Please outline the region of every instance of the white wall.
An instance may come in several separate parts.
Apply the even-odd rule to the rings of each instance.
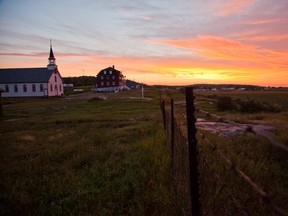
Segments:
[[[9,92],[3,92],[2,95],[4,97],[40,97],[45,96],[45,89],[47,89],[47,83],[11,83],[9,84],[0,84],[0,88],[4,89],[5,91],[6,87],[4,86],[8,85],[9,89]],[[44,85],[43,86],[43,91],[40,91],[40,84]],[[13,87],[16,85],[18,89],[18,92],[15,92],[15,88]],[[27,91],[25,93],[23,86],[26,85],[26,87]],[[33,91],[33,84],[36,86],[35,91]]]
[[[64,90],[62,78],[57,69],[52,74],[48,82],[48,83],[16,83],[4,84],[0,84],[0,88],[4,89],[5,91],[6,87],[4,86],[8,85],[9,89],[9,92],[3,92],[2,95],[4,97],[33,97],[54,96],[61,96],[64,94]],[[15,92],[14,86],[17,85],[19,91]],[[40,85],[42,84],[43,86],[43,91],[40,91]],[[23,86],[26,85],[26,87],[27,91],[25,93]],[[34,92],[33,90],[33,86],[34,84],[36,88]]]
[[[60,96],[64,94],[64,90],[63,83],[62,79],[58,71],[56,70],[55,70],[49,80],[48,85],[48,96]],[[56,80],[55,78],[56,76]]]

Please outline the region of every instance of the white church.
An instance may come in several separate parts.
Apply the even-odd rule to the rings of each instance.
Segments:
[[[56,60],[53,52],[51,44],[50,47],[50,54],[48,59],[48,63],[47,67],[37,68],[12,68],[0,69],[0,88],[2,92],[2,97],[41,97],[62,96],[64,93],[63,85],[63,81],[59,71],[56,64]]]

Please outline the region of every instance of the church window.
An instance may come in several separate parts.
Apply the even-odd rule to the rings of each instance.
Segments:
[[[51,83],[50,87],[50,91],[53,92],[53,87]]]
[[[23,86],[23,92],[27,92],[27,87],[25,83]]]
[[[34,83],[32,86],[32,91],[35,92],[36,92],[36,85]]]
[[[57,82],[57,76],[55,74],[55,82]]]
[[[43,90],[43,84],[40,84],[40,92],[43,92],[44,88]]]
[[[14,85],[14,92],[18,92],[18,86],[16,85]]]
[[[9,92],[9,85],[5,85],[5,92]]]

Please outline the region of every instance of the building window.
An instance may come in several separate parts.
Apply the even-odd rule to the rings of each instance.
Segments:
[[[43,92],[44,88],[43,90],[43,84],[40,84],[40,92]]]
[[[23,86],[23,92],[27,92],[27,87],[25,83]]]
[[[101,79],[104,79],[104,76],[101,76]]]
[[[32,91],[35,92],[36,92],[36,85],[34,83],[32,86]]]
[[[55,74],[55,82],[57,82],[57,76]]]
[[[60,92],[62,92],[62,87],[63,86],[59,85]]]
[[[101,86],[104,86],[104,82],[101,82]]]
[[[18,92],[18,86],[16,85],[14,85],[14,92]]]
[[[115,86],[115,82],[113,80],[112,85]]]
[[[5,92],[9,92],[9,85],[5,85]]]
[[[108,80],[106,84],[107,84],[108,87],[110,84]]]
[[[112,74],[112,71],[110,69],[110,74]]]
[[[114,74],[112,77],[113,81],[115,78]]]
[[[106,75],[106,71],[104,71],[104,75]]]
[[[50,91],[53,92],[53,87],[51,83],[50,86]]]

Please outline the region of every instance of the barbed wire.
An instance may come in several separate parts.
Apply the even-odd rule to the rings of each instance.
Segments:
[[[202,133],[198,129],[197,131],[200,136],[204,140],[210,145],[210,147],[218,153],[222,159],[224,161],[230,166],[231,170],[235,171],[241,178],[245,180],[245,182],[249,184],[257,194],[261,196],[263,200],[265,200],[274,210],[278,215],[284,216],[288,216],[288,214],[281,208],[275,204],[275,203],[266,191],[255,182],[253,181],[251,177],[246,174],[239,166],[229,159],[221,149],[220,149],[212,142]],[[214,175],[222,186],[222,190],[224,190],[228,195],[241,213],[246,216],[247,214],[244,209],[230,190],[226,186],[225,181],[218,175],[213,167],[209,162],[207,158],[202,151],[201,157],[203,158],[203,162],[210,168]],[[174,124],[174,129],[180,137],[182,144],[184,141],[188,147],[188,140],[183,133],[181,125],[173,118]],[[169,127],[171,123],[170,114],[164,106],[163,110],[161,107],[161,110],[165,112],[166,120],[166,126],[165,124],[166,131],[166,135],[170,135]],[[236,123],[219,117],[213,114],[209,114],[211,117],[216,118],[220,121],[235,125]],[[288,152],[288,148],[282,144],[274,143],[266,137],[270,142],[274,146],[279,147]],[[185,113],[181,112],[179,113],[186,119]],[[248,128],[252,131],[254,129]],[[204,111],[205,115],[207,112]],[[169,121],[167,121],[168,119],[169,117]]]
[[[248,216],[248,215],[244,210],[244,209],[238,201],[236,197],[233,194],[228,188],[224,182],[224,181],[217,173],[213,167],[208,161],[208,158],[204,155],[206,154],[201,154],[201,156],[204,162],[210,168],[214,175],[222,186],[222,189],[225,190],[225,191],[232,200],[234,203],[236,207],[243,215]]]

